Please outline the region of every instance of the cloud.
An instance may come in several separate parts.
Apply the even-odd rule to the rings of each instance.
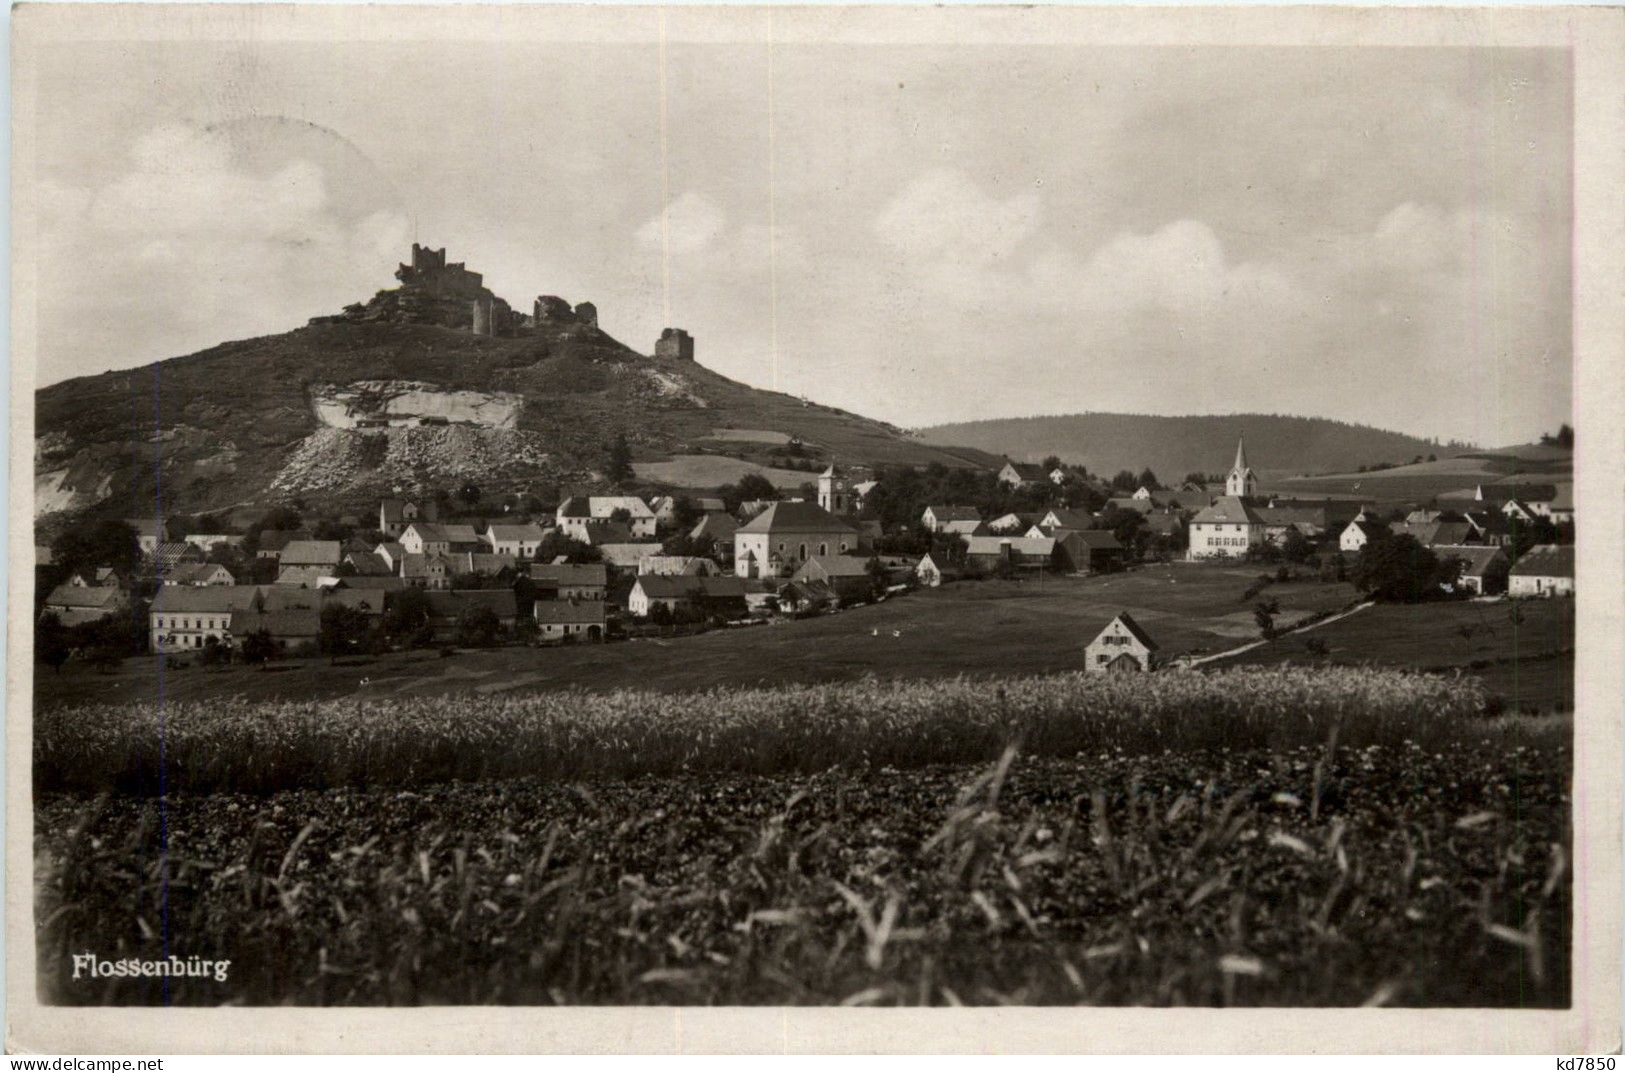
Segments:
[[[339,210],[329,194],[333,183],[352,182],[356,176],[331,174],[328,166],[293,154],[267,167],[250,168],[238,160],[230,136],[168,123],[141,134],[129,149],[128,170],[98,187],[44,185],[50,204],[40,215],[43,286],[41,380],[49,381],[129,362],[130,339],[139,339],[151,352],[136,356],[151,359],[173,356],[219,342],[223,330],[240,337],[286,330],[375,291],[412,240],[410,221],[390,204],[375,204],[370,211]]]
[[[723,232],[726,222],[725,214],[705,196],[689,190],[667,204],[665,211],[644,223],[636,233],[637,242],[646,248],[657,249],[665,248],[669,253],[692,254],[709,248]]]
[[[873,229],[882,240],[905,258],[946,258],[958,263],[987,264],[1007,262],[1037,228],[1041,202],[1035,193],[1020,194],[1002,201],[985,193],[961,171],[936,168],[918,177],[880,211]]]

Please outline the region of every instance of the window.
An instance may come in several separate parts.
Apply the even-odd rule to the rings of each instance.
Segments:
[[[828,553],[828,547],[827,543],[820,543],[818,554],[825,557]]]
[[[1097,664],[1104,664],[1108,662],[1110,657],[1105,653],[1101,653],[1097,658]]]

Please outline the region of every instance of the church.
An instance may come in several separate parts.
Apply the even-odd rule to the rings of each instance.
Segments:
[[[1243,438],[1238,438],[1235,461],[1226,478],[1225,494],[1195,516],[1189,526],[1188,558],[1192,560],[1220,558],[1244,558],[1250,549],[1265,541],[1265,523],[1250,502],[1257,495],[1257,477],[1247,463]]]

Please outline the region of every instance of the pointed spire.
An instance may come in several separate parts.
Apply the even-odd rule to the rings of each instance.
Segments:
[[[1238,436],[1238,443],[1233,470],[1237,472],[1245,472],[1248,467],[1246,460],[1244,448],[1244,436]]]

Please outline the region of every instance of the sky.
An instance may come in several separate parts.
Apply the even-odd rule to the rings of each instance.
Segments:
[[[50,120],[35,127],[41,383],[151,362],[231,340],[285,331],[390,285],[414,238],[465,262],[519,310],[540,293],[596,303],[603,329],[646,354],[667,323],[690,330],[700,362],[728,376],[913,427],[950,421],[1088,410],[1174,414],[1260,411],[1320,416],[1489,446],[1526,442],[1572,418],[1570,61],[1564,50],[1433,48],[1256,48],[685,40],[678,10],[663,41],[177,41],[55,43],[38,50],[33,75]]]

